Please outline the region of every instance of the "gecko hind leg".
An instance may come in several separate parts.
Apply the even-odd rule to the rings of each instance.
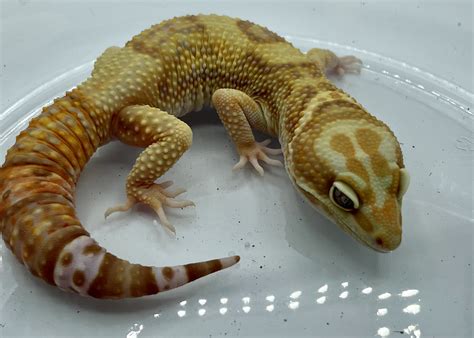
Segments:
[[[166,216],[164,207],[179,208],[194,206],[193,202],[186,200],[179,200],[175,198],[187,190],[180,188],[171,191],[167,190],[174,182],[168,181],[160,183],[154,183],[156,179],[160,177],[171,168],[174,164],[191,145],[192,141],[192,132],[189,126],[177,118],[161,110],[147,106],[129,106],[120,111],[114,120],[112,127],[115,136],[123,142],[132,145],[146,148],[139,156],[128,177],[126,185],[127,199],[125,204],[112,207],[106,210],[105,217],[115,212],[126,211],[138,203],[144,203],[153,209],[157,214],[162,225],[175,234],[175,229]]]
[[[264,174],[264,170],[258,161],[262,161],[269,165],[276,166],[284,166],[281,162],[271,158],[267,155],[274,155],[282,153],[281,149],[273,149],[266,147],[270,142],[270,140],[266,140],[262,142],[256,142],[251,127],[263,130],[266,128],[260,107],[253,99],[243,92],[233,89],[217,89],[212,96],[212,101],[220,118],[237,148],[240,158],[238,162],[233,168],[235,170],[242,168],[249,162],[261,176]]]
[[[316,63],[329,74],[334,73],[341,76],[347,73],[351,73],[360,74],[362,66],[362,61],[356,57],[351,55],[338,57],[335,53],[326,49],[312,48],[307,53],[308,58]]]

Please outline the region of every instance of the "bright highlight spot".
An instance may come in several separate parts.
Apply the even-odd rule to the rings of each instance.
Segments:
[[[420,312],[421,308],[419,304],[411,304],[403,309],[404,314],[405,313],[414,314],[418,314]]]
[[[325,285],[320,287],[318,290],[319,293],[324,293],[328,291],[328,286],[326,283]]]
[[[378,296],[378,298],[382,300],[387,299],[391,297],[391,294],[387,292],[385,293],[384,293]]]
[[[377,334],[381,337],[388,337],[390,335],[390,331],[387,327],[383,327],[378,329]]]
[[[413,289],[409,289],[411,290],[407,290],[401,291],[403,292],[399,295],[402,297],[411,297],[417,295],[419,292],[419,290]]]
[[[299,298],[301,296],[302,292],[303,291],[294,291],[290,296],[290,298],[295,299]]]
[[[339,298],[344,299],[346,299],[348,297],[349,293],[348,291],[343,291],[339,296]]]
[[[410,336],[410,338],[420,338],[421,336],[421,330],[419,329],[417,329],[417,325],[409,325],[405,330],[404,328],[404,333],[411,335]]]
[[[326,300],[326,296],[323,296],[319,298],[315,301],[319,304],[324,304]]]
[[[274,295],[270,295],[266,297],[266,300],[270,302],[273,302],[275,300],[275,296]]]
[[[140,334],[144,327],[143,324],[137,325],[139,324],[134,324],[134,326],[130,328],[130,330],[127,335],[127,338],[136,338]]]

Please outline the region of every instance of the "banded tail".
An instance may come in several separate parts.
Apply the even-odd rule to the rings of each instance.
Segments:
[[[92,239],[77,218],[74,203],[74,191],[77,180],[82,170],[97,148],[107,140],[109,120],[105,119],[93,119],[93,109],[80,99],[77,92],[72,92],[45,108],[41,114],[31,121],[27,129],[20,133],[15,144],[7,153],[4,165],[0,169],[0,230],[7,246],[32,274],[59,288],[98,298],[110,298],[117,299],[150,295],[175,288],[212,273],[236,264],[241,259],[237,256],[172,267],[149,267],[131,263],[107,252]]]

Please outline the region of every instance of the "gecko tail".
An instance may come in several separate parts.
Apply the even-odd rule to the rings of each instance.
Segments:
[[[61,289],[73,291],[85,296],[104,299],[114,299],[133,298],[156,294],[176,288],[213,273],[234,265],[240,260],[240,256],[235,256],[175,266],[153,267],[130,263],[107,252],[88,236],[82,236],[75,239],[63,248],[59,256],[54,269],[54,283]]]
[[[100,144],[104,143],[81,100],[79,93],[75,92],[56,100],[52,105],[44,108],[42,113],[31,121],[28,128],[18,135],[14,146],[8,150],[4,163],[0,168],[0,231],[7,246],[19,260],[33,274],[51,285],[55,285],[62,289],[97,298],[116,299],[146,296],[175,288],[212,273],[231,266],[239,261],[238,256],[224,258],[178,266],[150,267],[134,264],[110,254],[93,239],[78,219],[75,208],[74,194],[77,181],[82,170]]]

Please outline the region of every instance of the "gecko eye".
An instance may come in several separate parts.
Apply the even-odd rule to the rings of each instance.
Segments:
[[[359,200],[356,193],[350,186],[345,183],[336,180],[333,184],[330,190],[329,195],[330,199],[336,206],[346,211],[351,211],[359,208]]]
[[[401,200],[404,195],[407,191],[409,186],[410,181],[410,177],[408,172],[405,168],[401,168],[403,169],[400,169],[400,180],[398,194],[398,200]]]

